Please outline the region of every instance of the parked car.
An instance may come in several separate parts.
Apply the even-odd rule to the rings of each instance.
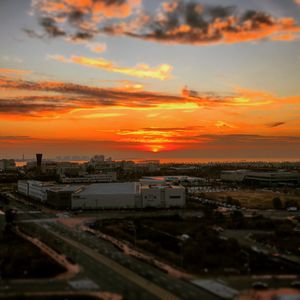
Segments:
[[[252,285],[252,288],[255,289],[263,290],[268,288],[268,284],[264,282],[258,281],[256,283],[255,281]]]

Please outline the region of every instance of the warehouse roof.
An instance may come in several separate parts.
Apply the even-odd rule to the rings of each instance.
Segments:
[[[54,186],[51,186],[48,190],[55,192],[75,192],[83,188],[84,187],[83,185],[79,185],[69,184],[68,185],[62,184],[58,184]]]
[[[98,194],[136,194],[139,192],[140,188],[140,184],[136,182],[127,182],[123,183],[98,183],[92,184],[85,186],[80,190],[75,192],[83,195]]]
[[[154,185],[150,184],[144,185],[144,184],[140,187],[143,189],[183,189],[185,188],[181,185],[162,184]]]

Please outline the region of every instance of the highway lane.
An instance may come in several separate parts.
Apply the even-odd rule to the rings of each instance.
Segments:
[[[173,277],[158,269],[152,265],[135,258],[124,253],[115,247],[109,242],[100,239],[93,235],[79,231],[71,230],[60,224],[50,223],[49,225],[57,231],[65,235],[70,236],[91,248],[95,249],[102,254],[108,257],[143,277],[165,289],[175,294],[180,298],[189,300],[196,299],[215,300],[220,298],[214,296],[202,289],[193,285],[186,281]]]
[[[157,298],[162,299],[176,300],[180,298],[156,285],[126,268],[105,256],[99,253],[85,245],[73,239],[63,236],[60,234],[51,230],[48,231],[59,239],[71,245],[91,257],[96,261],[108,267],[115,272],[131,281],[143,289],[156,296]]]

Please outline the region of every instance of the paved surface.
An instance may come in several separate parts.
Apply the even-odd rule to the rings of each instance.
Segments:
[[[25,203],[16,202],[14,207],[23,212],[19,216],[19,222],[23,219],[28,221],[19,224],[22,229],[27,233],[39,239],[57,252],[65,255],[80,266],[80,272],[73,277],[68,279],[33,280],[18,280],[8,281],[0,283],[0,293],[12,294],[16,292],[27,292],[31,293],[40,292],[49,293],[55,291],[74,291],[77,282],[87,282],[86,286],[81,288],[81,290],[91,290],[96,289],[102,292],[107,292],[122,295],[124,299],[196,299],[214,300],[219,298],[206,291],[180,279],[172,277],[167,274],[148,264],[127,255],[116,248],[110,243],[99,239],[92,235],[71,229],[62,224],[57,222],[57,216],[53,212],[43,211],[40,214],[33,210],[32,206]],[[121,218],[132,214],[132,212],[120,213],[116,212],[102,213],[101,212],[97,215],[107,218],[118,214]],[[142,215],[151,214],[155,212],[138,212]],[[67,214],[64,218],[68,219]],[[190,214],[196,214],[191,211]],[[173,214],[174,212],[166,212]]]
[[[112,260],[90,248],[81,243],[69,238],[63,236],[50,230],[51,233],[61,240],[73,246],[91,257],[96,261],[108,267],[113,271],[126,278],[130,281],[152,294],[161,299],[170,299],[175,300],[180,299],[173,294],[165,290],[145,279],[128,269],[124,267]]]
[[[4,281],[0,282],[0,294],[12,294],[16,292],[49,293],[54,291],[64,293],[70,291],[74,292],[79,284],[81,290],[90,291],[94,290],[122,295],[124,299],[192,299],[215,300],[224,298],[213,293],[201,285],[197,287],[189,282],[172,277],[149,264],[143,262],[122,252],[111,244],[92,235],[78,231],[76,228],[71,229],[56,220],[62,218],[68,219],[73,214],[57,216],[57,212],[41,208],[40,214],[34,210],[32,205],[25,203],[14,202],[16,209],[24,211],[20,215],[20,220],[28,220],[22,225],[32,230],[30,234],[39,237],[41,241],[46,242],[49,247],[60,253],[65,255],[80,266],[80,272],[67,280],[63,279]],[[257,278],[250,276],[236,276],[238,277],[214,278],[226,286],[232,286],[240,291],[248,288]],[[81,217],[96,218],[121,218],[132,216],[133,212],[126,211],[117,211],[104,212],[91,212],[78,215],[76,219]],[[141,212],[134,212],[136,216],[152,216],[177,214],[177,211],[151,212]],[[227,232],[223,235],[231,234],[238,240],[248,239],[244,232]],[[184,211],[183,216],[202,216],[201,211]],[[274,280],[278,283],[278,279],[269,278],[270,281]],[[284,279],[286,281],[287,285],[290,279]],[[203,277],[199,280],[210,279]]]

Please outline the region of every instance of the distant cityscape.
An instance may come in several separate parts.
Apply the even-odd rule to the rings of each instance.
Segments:
[[[300,0],[20,0],[0,0],[0,300],[300,300]]]

